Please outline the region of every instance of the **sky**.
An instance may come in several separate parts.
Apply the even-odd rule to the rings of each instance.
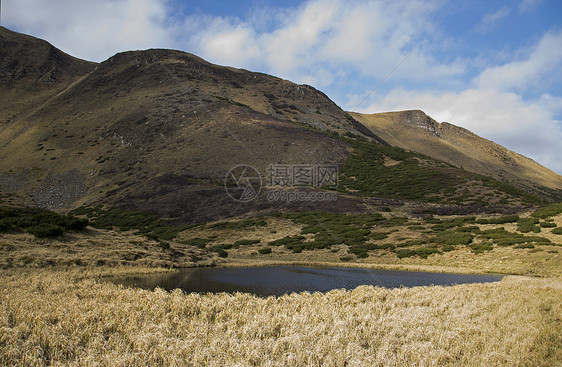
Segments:
[[[92,61],[103,61],[117,52],[151,48],[171,48],[193,53],[211,62],[271,74],[301,84],[309,84],[322,91],[345,110],[372,113],[411,109],[421,109],[439,122],[445,121],[466,128],[483,137],[524,155],[562,175],[562,1],[556,0],[292,0],[259,1],[255,0],[95,0],[3,0],[0,24],[10,29],[45,39],[71,55]]]

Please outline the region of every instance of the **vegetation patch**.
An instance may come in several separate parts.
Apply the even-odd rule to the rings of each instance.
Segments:
[[[511,199],[518,199],[530,203],[541,203],[540,199],[520,189],[488,177],[461,170],[446,163],[421,154],[395,147],[376,144],[360,139],[345,139],[354,149],[340,171],[339,184],[339,190],[357,192],[366,196],[406,200],[413,200],[429,202],[441,202],[457,204],[470,203],[483,205],[488,201],[464,191],[468,183],[491,189],[496,192],[498,197],[504,197],[506,204]],[[385,165],[385,161],[390,160],[399,163],[392,165]]]
[[[537,224],[539,223],[539,219],[534,217],[529,217],[531,218],[520,218],[517,222],[517,230],[520,232],[525,233],[532,232],[536,233],[540,233],[541,229],[540,228]]]
[[[79,231],[84,230],[89,223],[87,219],[78,218],[72,215],[62,215],[49,210],[37,208],[32,208],[0,207],[0,232],[27,232],[39,238],[55,237],[61,235],[66,231]]]
[[[549,244],[552,242],[548,239],[543,237],[535,236],[525,236],[521,234],[517,233],[512,233],[507,231],[503,228],[498,228],[482,231],[479,235],[481,238],[490,240],[494,243],[500,246],[510,246],[525,243],[545,244]]]
[[[208,238],[193,238],[191,239],[179,241],[180,243],[188,245],[195,246],[202,249],[205,248],[208,243],[212,241],[212,239]]]
[[[506,216],[491,218],[485,218],[476,220],[477,225],[478,224],[503,224],[516,222],[520,219],[518,215],[508,215]]]
[[[395,251],[398,258],[405,258],[407,257],[418,256],[426,260],[428,256],[432,254],[441,253],[439,249],[438,248],[430,247],[421,247],[423,248],[413,249],[400,249]]]
[[[75,215],[85,215],[90,219],[94,227],[102,229],[117,229],[121,231],[138,230],[137,234],[144,235],[151,239],[160,240],[171,240],[175,238],[179,232],[199,225],[195,224],[193,225],[177,226],[170,225],[151,212],[147,211],[135,211],[116,208],[103,209],[101,206],[96,207],[82,207],[71,212]]]
[[[253,218],[237,221],[227,221],[219,222],[207,225],[208,228],[219,229],[241,229],[255,227],[262,227],[267,225],[267,222],[261,218]]]
[[[494,250],[493,249],[493,244],[489,243],[473,243],[475,244],[471,244],[470,247],[475,254],[484,253],[482,252]]]
[[[261,242],[259,239],[244,239],[236,241],[233,243],[234,247],[244,246],[248,246],[258,244]]]
[[[533,213],[532,216],[536,218],[540,218],[542,219],[555,216],[562,213],[562,202],[558,203],[556,203],[544,206]]]
[[[460,245],[466,245],[470,244],[473,240],[473,235],[468,232],[444,231],[439,233],[434,237],[430,241],[443,245],[455,246]]]

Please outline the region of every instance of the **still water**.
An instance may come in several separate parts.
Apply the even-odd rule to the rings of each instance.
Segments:
[[[171,273],[113,278],[112,282],[124,285],[152,289],[158,287],[168,290],[179,288],[187,292],[246,292],[261,296],[278,296],[289,293],[306,291],[311,292],[325,292],[335,289],[352,289],[361,285],[371,285],[389,288],[435,285],[448,285],[470,283],[494,282],[501,280],[502,275],[476,275],[418,272],[338,267],[310,267],[288,266],[273,266],[271,267],[237,268],[190,268]]]

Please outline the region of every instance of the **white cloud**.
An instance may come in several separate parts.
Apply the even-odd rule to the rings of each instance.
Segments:
[[[511,90],[523,90],[530,86],[548,82],[546,77],[554,70],[559,69],[562,62],[562,32],[546,34],[532,50],[528,52],[529,56],[524,60],[512,62],[501,66],[493,67],[487,69],[478,76],[477,81],[479,88],[484,89]]]
[[[439,93],[423,91],[408,91],[396,89],[373,104],[363,110],[363,112],[415,109],[420,109],[440,122],[445,121],[466,128],[479,135],[533,159],[557,172],[562,172],[562,162],[559,158],[562,151],[562,122],[555,118],[556,112],[562,110],[562,98],[547,95],[538,100],[532,101],[525,101],[518,95],[514,93],[491,90],[483,90],[471,89],[460,92]]]
[[[217,18],[204,20],[192,19],[186,22],[185,33],[191,35],[187,44],[203,57],[213,62],[235,64],[240,67],[255,68],[301,83],[305,82],[321,87],[325,86],[352,72],[369,77],[382,78],[409,54],[408,59],[396,74],[395,79],[420,81],[427,80],[446,80],[465,71],[463,62],[442,62],[434,55],[441,45],[430,45],[425,39],[435,33],[430,22],[426,21],[438,7],[438,2],[425,0],[409,1],[367,1],[348,2],[341,0],[311,0],[296,8],[279,13],[271,23],[275,25],[273,29],[263,29],[259,34],[254,32],[251,22],[235,18],[227,19]],[[227,40],[233,40],[238,47],[226,47]]]
[[[502,19],[507,17],[510,13],[510,9],[505,6],[492,13],[485,14],[481,21],[476,28],[476,30],[483,33],[487,32],[497,25]]]
[[[3,21],[6,26],[16,28],[22,32],[31,34],[48,40],[56,46],[74,56],[94,61],[101,61],[120,51],[158,47],[168,47],[173,44],[170,30],[166,25],[167,13],[166,0],[99,0],[93,1],[71,0],[4,0],[3,5]]]
[[[553,45],[562,44],[562,34],[548,33],[529,51],[523,53],[530,55],[524,60],[486,69],[476,78],[474,87],[459,92],[410,91],[396,89],[361,111],[366,112],[411,109],[420,109],[439,121],[446,121],[468,129],[479,135],[533,159],[559,173],[562,173],[562,162],[559,157],[562,152],[562,122],[558,117],[562,111],[562,97],[546,94],[534,99],[525,99],[520,91],[532,83],[545,83],[549,76],[549,70],[559,68],[562,63],[562,51]]]

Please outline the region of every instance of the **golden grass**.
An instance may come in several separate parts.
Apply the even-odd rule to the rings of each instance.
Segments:
[[[178,243],[169,248],[156,241],[128,232],[111,231],[89,228],[86,232],[67,233],[63,236],[55,239],[40,239],[24,233],[8,234],[0,234],[0,267],[36,267],[68,265],[80,265],[84,266],[99,265],[119,266],[124,265],[130,265],[156,267],[169,267],[173,266],[186,267],[195,266],[196,261],[200,265],[208,265],[210,256],[194,246],[189,246]]]
[[[2,270],[0,293],[0,365],[98,365],[107,366],[158,365],[193,365],[336,366],[411,366],[550,366],[560,362],[562,283],[559,279],[538,279],[510,276],[496,283],[392,289],[362,286],[352,291],[335,290],[325,294],[295,294],[279,297],[260,298],[246,294],[201,295],[125,288],[100,281],[98,276],[140,271],[132,268],[87,270],[76,268],[55,270],[41,269]],[[139,269],[144,272],[160,270]]]

